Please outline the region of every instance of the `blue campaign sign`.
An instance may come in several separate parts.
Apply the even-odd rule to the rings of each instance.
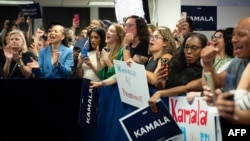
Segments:
[[[150,140],[148,141],[159,140],[165,140],[173,138],[181,134],[183,134],[182,133],[179,127],[175,121],[170,114],[166,106],[162,101],[158,101],[157,103],[158,111],[157,113],[153,113],[149,106],[143,107],[119,119],[120,122],[130,141],[143,141]]]
[[[181,6],[181,11],[183,12],[187,12],[187,16],[194,22],[195,30],[200,31],[212,31],[217,29],[217,7],[215,6]]]
[[[31,4],[19,5],[19,14],[20,12],[23,16],[28,17],[32,17],[30,18],[35,19],[42,18],[40,7],[40,4],[38,3],[33,3],[35,4]]]
[[[92,89],[90,87],[89,89],[90,81],[92,80],[87,79],[83,79],[82,91],[80,101],[80,106],[78,123],[81,125],[95,130],[96,128],[97,116],[97,112],[98,94],[97,88]]]

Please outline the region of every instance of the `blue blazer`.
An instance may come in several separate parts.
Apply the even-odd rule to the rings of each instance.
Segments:
[[[34,73],[42,78],[69,78],[72,71],[74,61],[73,60],[73,51],[69,48],[61,44],[59,48],[60,55],[59,60],[59,66],[57,66],[57,67],[52,64],[52,47],[50,46],[44,48],[39,51],[38,64],[39,62],[40,68],[38,73]]]

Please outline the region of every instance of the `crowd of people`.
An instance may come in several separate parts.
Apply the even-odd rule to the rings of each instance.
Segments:
[[[113,23],[108,20],[93,19],[87,28],[83,28],[80,35],[75,35],[75,30],[78,26],[73,19],[72,27],[64,27],[64,25],[55,24],[46,29],[42,26],[38,27],[32,36],[32,19],[28,18],[27,21],[30,29],[26,32],[22,31],[18,26],[23,20],[21,15],[18,15],[16,22],[10,26],[9,21],[5,21],[1,34],[0,65],[0,74],[2,79],[13,78],[22,78],[26,79],[39,78],[82,78],[91,80],[90,88],[100,88],[99,111],[100,115],[111,114],[106,112],[110,108],[122,103],[118,97],[113,95],[105,96],[102,92],[106,90],[103,86],[117,87],[114,65],[114,60],[119,60],[126,61],[129,66],[133,63],[137,63],[145,66],[148,84],[148,88],[152,89],[148,102],[153,112],[157,112],[156,100],[163,99],[173,96],[185,95],[190,104],[195,97],[202,97],[209,105],[217,107],[221,118],[221,125],[223,133],[223,140],[227,139],[227,135],[230,129],[235,128],[241,128],[248,129],[250,126],[250,100],[249,96],[250,84],[249,80],[250,40],[250,17],[246,17],[239,20],[235,27],[227,27],[215,31],[211,38],[206,37],[203,33],[194,31],[194,26],[190,18],[179,20],[173,33],[167,26],[156,26],[151,24],[147,24],[144,18],[134,15],[129,16],[125,19],[123,24]],[[108,137],[108,133],[103,131],[122,130],[100,123],[104,119],[115,120],[119,123],[118,118],[108,116],[103,118],[99,117],[97,123],[103,126],[97,129],[98,136],[93,133],[86,135],[89,140],[124,140],[117,136]],[[226,84],[226,79],[229,74],[235,76],[235,91],[232,93],[223,89]],[[216,90],[212,93],[211,89],[205,82],[203,76],[204,72],[211,72]],[[112,96],[117,99],[113,102],[109,102]],[[124,109],[120,108],[119,111],[117,109],[112,112],[121,112]],[[234,100],[228,100],[234,94]],[[125,112],[135,110],[133,107]],[[212,101],[215,94],[216,102]],[[164,59],[165,64],[161,63]]]

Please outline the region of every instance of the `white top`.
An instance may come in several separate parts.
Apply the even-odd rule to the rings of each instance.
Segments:
[[[83,63],[82,67],[83,69],[83,78],[89,79],[95,81],[100,81],[100,80],[96,75],[94,72],[87,64]],[[88,56],[92,64],[96,69],[97,67],[96,52],[94,49],[93,51],[89,51],[88,54]]]

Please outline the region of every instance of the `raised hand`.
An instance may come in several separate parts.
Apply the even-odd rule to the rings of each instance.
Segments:
[[[134,37],[133,33],[126,33],[126,34],[123,41],[123,45],[126,46],[130,45],[132,42],[134,38]]]
[[[53,51],[52,59],[52,61],[53,59],[52,64],[57,66],[58,64],[59,59],[60,55],[60,52],[59,51],[55,51],[54,53]]]
[[[3,51],[4,51],[5,58],[9,60],[12,60],[13,59],[13,55],[10,48],[9,49],[9,45],[5,46],[7,47],[4,47]]]
[[[39,68],[40,66],[38,62],[33,58],[31,56],[30,60],[31,58],[31,62],[26,64],[28,65],[27,66],[31,68]]]

